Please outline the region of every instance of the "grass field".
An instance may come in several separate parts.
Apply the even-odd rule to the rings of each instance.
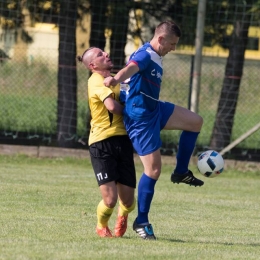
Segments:
[[[132,231],[131,226],[136,215],[136,211],[129,216],[129,228],[123,238],[101,239],[95,234],[96,216],[96,207],[101,197],[88,159],[59,158],[49,159],[32,158],[20,155],[18,156],[0,156],[0,206],[1,218],[0,259],[10,260],[53,259],[57,260],[74,259],[207,259],[248,259],[259,259],[260,249],[259,200],[260,174],[257,170],[241,171],[234,169],[226,169],[222,175],[214,179],[207,179],[202,177],[205,182],[204,187],[196,188],[185,185],[174,185],[168,180],[173,167],[166,162],[163,166],[163,172],[156,186],[156,191],[150,214],[150,219],[157,237],[158,241],[145,241],[141,239]],[[137,161],[138,180],[142,169],[141,164]],[[113,229],[116,214],[114,213],[109,225]],[[193,165],[194,174],[199,175]]]

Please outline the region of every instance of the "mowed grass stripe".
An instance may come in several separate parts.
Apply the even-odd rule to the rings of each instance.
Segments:
[[[124,238],[102,239],[95,234],[96,218],[96,207],[101,198],[96,182],[91,165],[88,159],[74,159],[70,158],[56,159],[40,159],[23,156],[0,156],[0,225],[0,259],[139,259],[259,259],[260,238],[259,215],[259,200],[260,176],[258,170],[248,172],[231,169],[225,170],[222,175],[213,179],[207,179],[201,176],[205,183],[203,187],[196,188],[181,184],[177,185],[170,182],[170,176],[173,166],[164,163],[161,176],[156,185],[156,190],[149,217],[158,240],[154,241],[145,241],[139,238],[132,229],[132,224],[136,215],[137,209],[129,217],[129,226]],[[117,210],[116,208],[110,222],[110,229],[114,228]],[[137,161],[138,180],[142,171],[142,166]],[[196,176],[200,176],[194,165],[192,169]]]

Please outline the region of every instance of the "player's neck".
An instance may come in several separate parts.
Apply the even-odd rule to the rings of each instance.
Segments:
[[[161,45],[157,44],[157,42],[152,39],[150,42],[150,44],[156,53],[160,56],[161,56],[160,50],[160,46]]]
[[[110,70],[95,70],[97,71],[93,71],[101,75],[105,78],[111,76],[111,74]]]

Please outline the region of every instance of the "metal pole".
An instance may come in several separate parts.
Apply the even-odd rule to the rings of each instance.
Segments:
[[[188,104],[188,108],[190,111],[191,107],[191,101],[192,85],[192,80],[193,76],[191,75],[193,75],[194,65],[194,55],[192,55],[191,58],[190,74],[189,90]]]
[[[259,123],[245,133],[238,138],[234,141],[231,143],[221,151],[220,152],[221,155],[223,155],[227,152],[229,151],[238,144],[247,138],[255,132],[260,129],[260,123]]]
[[[194,68],[192,80],[192,84],[191,103],[191,111],[195,112],[196,114],[198,111],[198,103],[200,88],[201,63],[202,61],[202,53],[204,34],[205,15],[206,11],[206,0],[199,0],[198,3],[197,23],[196,28],[195,52],[194,64]]]

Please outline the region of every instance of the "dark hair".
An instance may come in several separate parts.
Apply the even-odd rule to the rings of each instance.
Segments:
[[[85,50],[81,56],[77,56],[77,60],[80,62],[83,62],[83,58],[85,54],[85,53],[94,48],[98,48],[96,47],[89,47],[89,48]]]
[[[82,62],[82,56],[78,56],[76,57],[78,61],[78,62]]]
[[[175,22],[171,21],[166,21],[162,22],[157,26],[155,30],[155,34],[162,32],[164,32],[168,34],[173,34],[177,36],[177,37],[181,37],[181,32],[180,28]]]

